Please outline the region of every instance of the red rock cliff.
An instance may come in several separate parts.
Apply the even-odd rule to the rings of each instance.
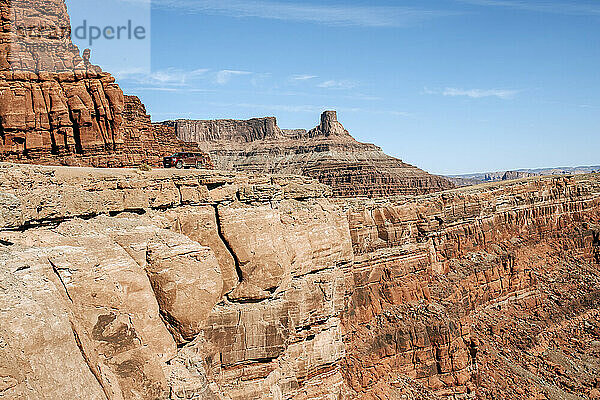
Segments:
[[[590,175],[571,178],[538,178],[395,200],[335,200],[326,186],[304,177],[235,174],[211,171],[109,170],[0,164],[0,395],[7,398],[164,399],[440,399],[576,399],[597,397],[600,372],[600,176]]]
[[[3,158],[40,157],[61,156],[94,152],[114,151],[122,145],[123,139],[120,128],[124,103],[123,94],[111,76],[82,58],[70,39],[70,22],[64,0],[40,1],[12,0],[1,0],[0,5],[1,28],[0,51],[0,151]],[[24,34],[24,30],[35,30],[43,33],[38,37],[30,37]]]
[[[347,345],[346,378],[358,399],[398,398],[403,379],[408,378],[442,398],[513,399],[575,399],[593,395],[598,387],[600,323],[599,267],[600,189],[597,176],[542,178],[476,187],[421,197],[417,201],[351,202],[349,206],[350,229],[356,258],[348,283],[350,298],[343,318]]]
[[[217,166],[222,169],[257,172],[299,174],[317,178],[320,182],[330,185],[337,196],[350,197],[358,196],[377,197],[401,194],[424,194],[452,188],[453,184],[444,178],[429,174],[398,159],[388,156],[377,146],[357,142],[337,119],[337,112],[327,111],[322,114],[320,124],[308,132],[304,130],[283,131],[278,127],[274,118],[265,118],[246,121],[225,120],[215,121],[198,121],[180,120],[158,124],[155,126],[171,129],[180,139],[197,142],[203,150],[209,153]]]
[[[70,38],[71,26],[64,0],[0,0],[0,160],[26,163],[108,167],[136,166],[145,163],[159,165],[162,157],[178,151],[199,151],[197,146],[186,144],[168,132],[155,132],[144,106],[136,97],[125,96],[113,77],[89,62],[90,53],[86,50],[82,57]]]

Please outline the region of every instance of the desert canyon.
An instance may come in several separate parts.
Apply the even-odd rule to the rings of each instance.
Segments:
[[[39,53],[14,45],[14,19],[45,28],[71,30],[64,0],[0,0],[0,389],[0,399],[195,400],[485,399],[569,400],[600,398],[600,174],[536,176],[459,188],[445,178],[433,175],[385,154],[378,146],[357,142],[329,110],[313,130],[281,130],[274,118],[211,121],[183,120],[152,122],[140,98],[124,95],[113,77],[92,64],[65,36],[44,39],[63,51]],[[162,157],[180,151],[204,152],[213,160],[202,169],[176,170],[159,168]]]

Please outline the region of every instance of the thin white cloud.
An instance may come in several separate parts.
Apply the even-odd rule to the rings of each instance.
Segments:
[[[185,71],[180,69],[169,68],[169,69],[154,71],[149,73],[139,70],[133,70],[119,71],[114,74],[117,79],[133,82],[139,84],[165,86],[163,85],[181,86],[185,85],[191,80],[204,76],[210,70],[206,69],[197,69],[189,71]]]
[[[139,91],[147,91],[166,92],[180,92],[181,90],[182,89],[171,87],[139,87],[134,90]]]
[[[414,117],[414,114],[402,111],[389,111],[388,114],[401,117],[410,118]]]
[[[586,3],[583,1],[565,1],[561,2],[553,1],[535,1],[513,0],[457,0],[460,2],[480,6],[502,7],[517,10],[548,13],[561,14],[580,16],[600,16],[600,6],[598,2],[594,3]]]
[[[306,75],[295,75],[291,77],[292,80],[297,81],[305,81],[315,79],[319,77],[315,75],[310,75],[304,74]]]
[[[232,77],[236,76],[251,75],[252,73],[247,71],[229,70],[222,70],[217,73],[216,80],[216,82],[221,85],[227,84],[232,78]]]
[[[517,95],[520,91],[519,90],[499,89],[465,89],[449,87],[442,90],[433,90],[425,87],[422,93],[430,95],[441,95],[451,97],[467,97],[477,99],[491,97],[496,97],[502,99],[510,99]]]
[[[206,89],[195,88],[183,87],[169,87],[151,86],[146,87],[136,87],[131,90],[134,91],[145,91],[164,92],[187,93],[214,93],[216,90]]]
[[[458,97],[462,96],[476,99],[490,97],[496,97],[502,99],[509,99],[514,97],[519,91],[515,90],[495,89],[467,89],[469,90],[454,88],[447,88],[441,93],[445,96]]]
[[[317,86],[321,88],[334,89],[350,89],[354,88],[359,85],[355,82],[346,80],[337,81],[339,80],[330,80],[322,82],[318,85]]]
[[[341,4],[332,5],[324,4],[309,4],[302,2],[282,2],[270,0],[257,0],[253,1],[243,0],[153,0],[151,5],[160,7],[179,9],[186,12],[224,15],[233,17],[256,18],[316,23],[334,26],[389,27],[396,27],[411,26],[435,18],[456,15],[456,12],[423,9],[419,8],[398,6],[357,6]],[[149,0],[127,0],[131,2],[146,2]]]

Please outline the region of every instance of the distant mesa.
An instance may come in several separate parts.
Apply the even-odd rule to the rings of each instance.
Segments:
[[[600,166],[580,166],[576,167],[559,167],[549,168],[527,169],[522,169],[510,171],[490,172],[477,173],[460,175],[452,175],[445,177],[459,187],[474,185],[489,182],[494,182],[512,180],[538,176],[555,175],[576,175],[594,173],[600,172]]]
[[[11,3],[0,31],[4,38],[0,46],[0,161],[37,164],[106,167],[134,167],[145,163],[159,167],[162,157],[180,151],[206,151],[213,159],[214,164],[221,169],[256,172],[298,174],[314,177],[332,187],[337,196],[362,196],[415,195],[429,193],[455,187],[449,180],[429,174],[398,159],[388,156],[377,146],[357,142],[339,122],[335,111],[323,112],[319,125],[310,130],[280,130],[274,117],[246,120],[193,121],[181,120],[153,124],[142,102],[136,96],[125,96],[113,77],[90,63],[91,52],[85,49],[83,55],[68,37],[22,37],[11,27],[21,24],[33,23],[41,26],[58,27],[70,33],[70,21],[64,0],[48,0],[43,2],[24,1]]]
[[[387,155],[378,146],[357,142],[338,120],[336,111],[325,111],[321,116],[319,125],[310,130],[283,130],[278,127],[276,119],[272,117],[246,120],[183,120],[167,121],[154,124],[157,129],[169,131],[181,141],[197,143],[201,149],[209,154],[217,168],[226,170],[303,175],[315,178],[333,188],[335,195],[343,197],[354,196],[374,197],[396,195],[420,195],[452,188],[454,184],[444,178],[429,174],[418,168]]]

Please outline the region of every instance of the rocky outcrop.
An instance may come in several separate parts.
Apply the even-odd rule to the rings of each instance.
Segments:
[[[337,111],[325,111],[321,116],[321,122],[319,126],[308,132],[307,136],[312,138],[320,136],[328,137],[333,136],[350,136],[349,132],[339,122],[337,118]]]
[[[473,188],[420,197],[418,201],[351,202],[348,206],[351,232],[356,260],[348,285],[352,290],[344,317],[347,381],[360,399],[393,398],[398,375],[412,379],[444,398],[513,399],[546,398],[565,399],[586,397],[595,390],[600,364],[597,351],[590,343],[598,340],[599,312],[597,245],[597,224],[600,219],[600,187],[597,175],[573,178],[539,178]]]
[[[357,142],[339,122],[335,111],[327,111],[322,114],[320,125],[311,130],[280,130],[274,118],[255,119],[247,121],[222,120],[218,121],[200,121],[178,120],[155,124],[159,129],[170,130],[182,140],[197,142],[203,150],[209,153],[216,166],[221,169],[251,172],[297,174],[313,177],[332,187],[335,195],[345,197],[363,196],[376,197],[403,194],[417,195],[451,188],[455,186],[444,178],[432,175],[387,155],[377,146]]]
[[[70,21],[64,0],[1,0],[0,8],[0,160],[24,163],[111,167],[135,166],[144,163],[158,165],[162,157],[180,151],[200,151],[192,144],[186,144],[172,135],[155,132],[141,102],[135,97],[125,96],[113,77],[90,63],[90,50],[85,50],[82,58],[77,47],[72,44]]]
[[[0,164],[0,394],[6,398],[179,399],[399,399],[593,398],[599,382],[600,300],[598,293],[600,258],[600,178],[593,175],[564,178],[533,178],[396,200],[361,200],[333,199],[329,188],[307,177],[252,175],[207,171],[184,171],[70,168]]]
[[[338,196],[379,196],[428,193],[454,187],[448,180],[432,175],[385,154],[378,147],[356,142],[338,121],[335,111],[325,111],[318,126],[310,131],[281,131],[274,118],[261,118],[248,120],[192,121],[181,120],[152,125],[144,107],[137,97],[124,95],[112,76],[90,63],[91,52],[87,49],[82,56],[70,40],[71,27],[64,0],[1,0],[0,5],[2,25],[0,36],[0,160],[36,164],[106,167],[122,167],[146,164],[158,166],[163,157],[179,151],[199,151],[203,149],[216,159],[215,164],[221,168],[253,172],[300,174],[316,178],[323,183],[330,184]],[[31,31],[41,32],[30,36]]]
[[[122,144],[122,137],[119,132],[124,101],[122,92],[111,76],[82,58],[70,39],[70,22],[64,1],[60,0],[47,1],[5,0],[0,4],[2,12],[0,83],[0,153],[11,158],[64,156],[70,154],[82,154],[86,151],[113,151]],[[39,31],[39,36],[29,33]]]
[[[537,176],[537,174],[528,172],[518,171],[508,171],[503,175],[501,180],[505,181],[508,180],[512,180],[525,178]]]
[[[487,182],[495,182],[504,180],[521,179],[529,177],[552,175],[577,175],[595,173],[600,173],[600,166],[580,166],[578,167],[566,167],[550,168],[528,169],[524,169],[513,171],[491,172],[447,176],[446,178],[453,182],[459,187],[475,185]]]
[[[325,199],[331,190],[311,179],[299,177],[256,177],[207,171],[163,171],[105,170],[17,166],[0,164],[1,219],[0,238],[0,321],[0,394],[9,398],[185,399],[322,398],[341,395],[344,381],[340,368],[344,355],[340,317],[344,301],[344,270],[353,260],[347,218]]]

